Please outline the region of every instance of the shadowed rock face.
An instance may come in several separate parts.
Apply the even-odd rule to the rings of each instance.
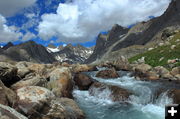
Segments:
[[[48,52],[44,46],[37,44],[33,41],[28,41],[28,42],[20,44],[20,45],[10,47],[6,50],[5,50],[0,54],[3,55],[14,61],[26,61],[42,63],[52,63],[56,61],[52,55]]]
[[[102,35],[99,35],[98,39],[96,43],[96,48],[95,46],[94,52],[86,62],[87,63],[91,63],[97,59],[101,59],[101,58],[107,51],[110,46],[112,46],[112,49],[110,50],[110,54],[111,52],[119,50],[123,48],[126,48],[133,45],[144,45],[148,43],[153,40],[153,37],[159,33],[157,32],[159,32],[168,27],[173,26],[177,27],[176,26],[180,25],[180,1],[178,0],[173,0],[170,4],[168,8],[165,13],[161,16],[153,19],[147,22],[143,22],[142,24],[148,24],[146,29],[144,29],[135,33],[131,32],[131,30],[121,42],[117,42],[124,38],[117,35],[119,35],[128,32],[120,32],[124,30],[120,29],[122,30],[117,29],[113,29],[109,32],[110,34],[109,38],[108,36],[102,38]],[[143,26],[138,26],[141,27]],[[114,43],[114,47],[113,45]],[[112,42],[109,42],[110,41]],[[115,44],[116,43],[118,44]]]
[[[125,28],[122,27],[116,24],[117,25],[114,25],[112,29],[111,29],[107,35],[99,34],[98,38],[96,42],[96,46],[95,46],[93,54],[85,61],[85,63],[89,63],[94,61],[95,59],[100,58],[101,58],[101,57],[109,48],[109,47],[119,40],[120,37],[128,32],[129,29]]]

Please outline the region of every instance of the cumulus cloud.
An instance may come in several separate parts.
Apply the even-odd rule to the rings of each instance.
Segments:
[[[32,33],[31,32],[27,32],[22,38],[22,41],[26,41],[36,38],[36,37],[37,36]]]
[[[15,13],[24,8],[28,7],[32,5],[37,1],[35,0],[0,0],[0,14],[2,14],[2,15],[7,17],[8,16],[14,15]]]
[[[0,16],[0,43],[6,43],[11,41],[12,42],[18,40],[19,40],[20,37],[22,37],[22,32],[21,34],[15,26],[8,26],[6,25],[6,21],[5,16],[4,18],[1,14]]]
[[[109,29],[115,24],[119,24],[123,26],[127,26],[138,22],[146,20],[151,16],[160,16],[167,8],[169,4],[170,0],[72,0],[74,1],[63,4],[59,4],[59,6],[56,14],[44,14],[38,28],[39,30],[39,34],[43,39],[48,40],[46,39],[53,37],[51,36],[56,36],[63,42],[84,42],[92,40],[100,31]]]

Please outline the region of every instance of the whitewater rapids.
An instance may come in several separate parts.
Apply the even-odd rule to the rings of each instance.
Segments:
[[[155,93],[159,88],[161,85],[158,83],[147,82],[135,80],[135,78],[130,76],[130,73],[122,72],[118,72],[123,76],[119,78],[113,79],[104,79],[95,77],[96,72],[88,72],[87,74],[89,75],[94,79],[100,82],[121,87],[125,89],[129,90],[133,92],[133,95],[130,96],[129,100],[127,100],[128,104],[127,103],[113,102],[110,97],[111,92],[107,87],[107,89],[100,92],[101,91],[95,90],[96,94],[95,96],[91,96],[88,91],[82,91],[75,89],[73,92],[75,99],[79,105],[81,109],[86,113],[87,119],[164,119],[165,117],[165,105],[169,104],[173,104],[172,103],[173,100],[166,95],[166,92],[161,94],[158,98],[155,97]]]

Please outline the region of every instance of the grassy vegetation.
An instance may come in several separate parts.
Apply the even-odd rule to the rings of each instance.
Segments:
[[[138,60],[138,59],[142,59],[140,58],[145,57],[145,63],[150,65],[154,67],[157,66],[163,66],[169,68],[168,60],[176,59],[176,58],[180,59],[180,41],[177,40],[180,39],[180,33],[176,33],[178,34],[175,34],[173,38],[169,41],[169,44],[161,46],[158,47],[150,51],[148,51],[142,54],[137,55],[129,59],[129,63],[130,61],[131,63]],[[180,66],[180,62],[177,62],[177,63],[173,65],[176,66]],[[172,45],[176,45],[176,46],[173,50],[172,47],[171,49]]]

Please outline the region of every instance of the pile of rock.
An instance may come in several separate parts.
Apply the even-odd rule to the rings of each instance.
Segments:
[[[173,68],[172,71],[170,71],[163,67],[162,66],[152,67],[150,65],[146,64],[136,64],[131,66],[133,66],[133,69],[135,76],[142,80],[156,80],[163,79],[176,80],[180,80],[180,68],[178,67]]]
[[[70,66],[66,67],[62,65],[46,64],[36,64],[28,62],[20,62],[13,64],[2,62],[0,62],[0,117],[7,119],[65,119],[84,119],[85,117],[83,112],[72,98],[72,92],[74,84],[73,77],[73,68]],[[87,85],[85,80],[81,85]],[[88,69],[79,69],[82,71]],[[77,67],[83,67],[82,65]]]

